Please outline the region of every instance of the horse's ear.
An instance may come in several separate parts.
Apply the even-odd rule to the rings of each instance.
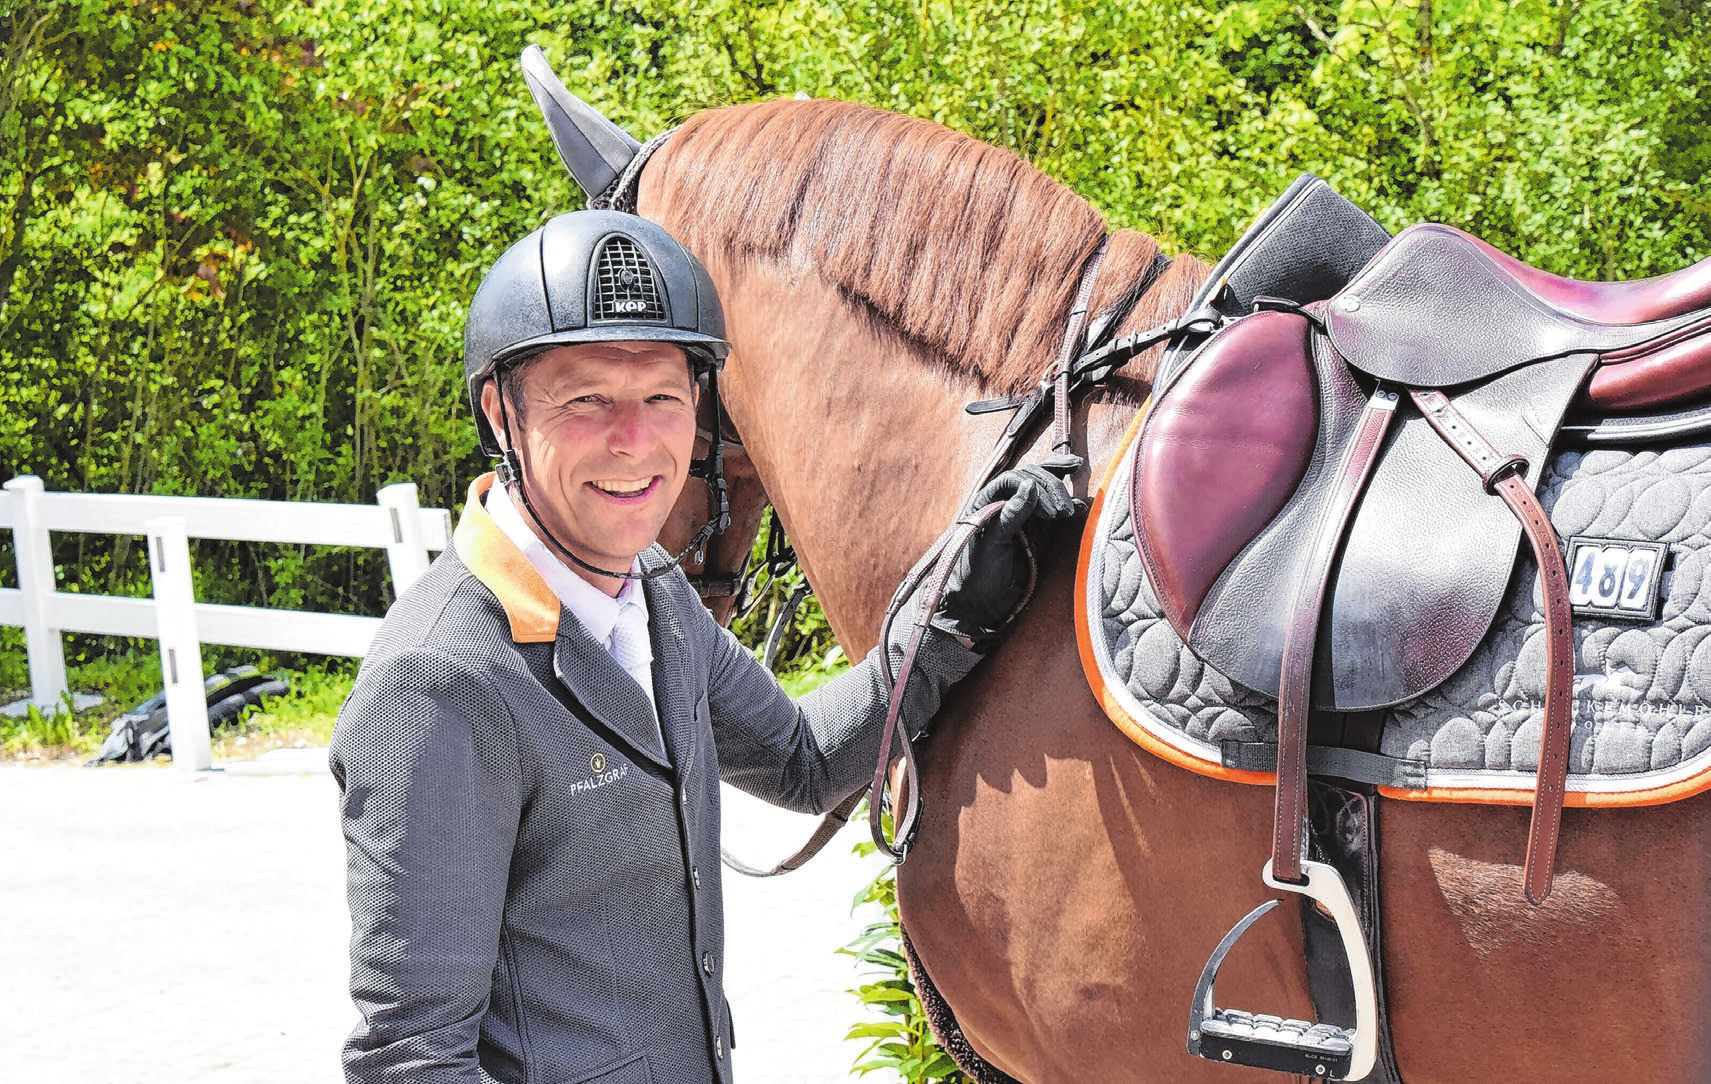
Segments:
[[[528,87],[548,126],[556,151],[567,170],[591,199],[603,193],[620,176],[641,145],[625,131],[567,90],[553,72],[540,48],[530,44],[522,53],[521,64]]]

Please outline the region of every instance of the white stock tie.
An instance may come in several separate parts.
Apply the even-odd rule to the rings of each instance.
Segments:
[[[646,695],[653,712],[656,730],[658,730],[658,714],[655,702],[651,668],[652,654],[646,613],[637,606],[627,605],[621,609],[612,631],[608,650],[615,662],[633,677]]]

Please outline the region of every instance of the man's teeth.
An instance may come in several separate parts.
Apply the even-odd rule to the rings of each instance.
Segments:
[[[616,496],[632,496],[637,495],[646,490],[652,483],[652,478],[636,480],[597,480],[590,483],[603,491]]]

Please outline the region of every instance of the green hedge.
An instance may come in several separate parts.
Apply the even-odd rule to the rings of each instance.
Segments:
[[[0,475],[38,472],[51,488],[369,502],[380,485],[411,478],[430,504],[452,505],[481,466],[459,383],[460,316],[483,268],[509,240],[581,199],[557,165],[515,66],[524,43],[539,41],[572,88],[644,138],[703,106],[797,92],[852,98],[934,119],[1018,150],[1095,201],[1115,223],[1149,230],[1172,248],[1215,256],[1300,169],[1319,171],[1393,228],[1425,217],[1454,222],[1562,274],[1616,277],[1657,273],[1711,253],[1710,34],[1703,0],[1304,0],[966,3],[568,2],[549,7],[508,0],[35,0],[0,13]],[[344,552],[203,545],[199,589],[206,599],[379,612],[386,601],[381,561]],[[126,540],[72,539],[58,556],[73,587],[136,590],[145,574]]]

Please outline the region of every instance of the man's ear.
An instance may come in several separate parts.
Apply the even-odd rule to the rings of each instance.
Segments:
[[[502,450],[508,450],[508,435],[505,427],[501,422],[499,382],[497,378],[490,378],[482,385],[481,396],[481,407],[498,444]]]

